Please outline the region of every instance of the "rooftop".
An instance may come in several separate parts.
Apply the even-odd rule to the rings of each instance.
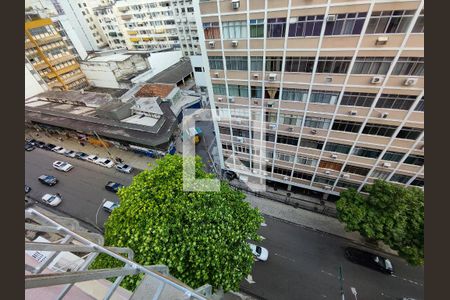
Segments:
[[[121,53],[117,53],[119,54],[114,54],[102,56],[98,56],[85,60],[88,62],[119,62],[124,61],[130,58],[132,55],[123,54]]]
[[[133,110],[142,111],[154,114],[163,115],[163,113],[157,101],[158,97],[146,97],[144,98],[137,98],[134,105],[130,108]]]
[[[149,83],[151,84],[146,84],[140,88],[138,92],[136,94],[135,92],[135,97],[157,97],[166,98],[176,86],[174,84],[154,83]]]
[[[90,92],[107,94],[111,95],[114,98],[118,98],[124,94],[128,91],[127,89],[123,89],[107,88],[90,86],[89,87],[84,89],[86,92]]]
[[[157,83],[176,84],[187,76],[193,72],[191,63],[189,59],[182,59],[177,63],[157,74],[146,82],[153,83]]]
[[[64,103],[70,103],[75,105],[93,107],[98,107],[111,101],[112,101],[112,96],[109,94],[103,93],[87,92],[82,90],[78,91],[71,90],[73,91],[48,91],[41,93],[36,96],[38,98],[46,99],[49,101]]]

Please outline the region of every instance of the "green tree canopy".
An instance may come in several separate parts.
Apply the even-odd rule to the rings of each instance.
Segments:
[[[353,189],[349,189],[341,193],[340,199],[336,203],[339,220],[346,224],[347,231],[357,231],[363,236],[367,238],[382,241],[396,251],[412,265],[422,265],[424,262],[424,195],[421,189],[414,187],[407,188],[381,180],[376,180],[374,184],[367,187],[368,196],[362,195]]]
[[[252,253],[246,240],[260,240],[257,232],[263,219],[259,211],[242,200],[246,197],[242,192],[234,190],[225,182],[221,182],[220,192],[183,192],[182,169],[184,164],[180,155],[169,155],[157,161],[157,165],[151,170],[146,170],[135,176],[130,186],[119,189],[120,206],[114,210],[105,225],[105,242],[106,246],[129,247],[135,251],[135,262],[145,265],[164,264],[169,266],[170,274],[193,288],[199,287],[207,283],[211,284],[215,289],[222,288],[226,291],[237,290],[241,281],[250,273],[254,262]],[[107,268],[121,266],[116,260],[100,255],[94,264],[94,268]],[[210,174],[205,173],[200,158],[196,156],[196,178],[215,178]],[[128,276],[121,285],[131,290],[137,285],[138,278]]]

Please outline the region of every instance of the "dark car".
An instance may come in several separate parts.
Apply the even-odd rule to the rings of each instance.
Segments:
[[[43,148],[46,144],[44,142],[40,141],[36,141],[35,144],[35,146],[39,148]]]
[[[230,170],[225,170],[224,173],[225,178],[226,178],[231,181],[232,181],[232,180],[237,178],[237,174],[234,172]]]
[[[30,144],[34,146],[35,146],[37,141],[34,139],[26,139],[25,142]]]
[[[89,155],[83,152],[76,152],[75,154],[75,158],[82,160],[86,160],[88,156]]]
[[[30,187],[26,185],[25,186],[25,194],[29,193],[31,191],[31,187]]]
[[[49,175],[42,175],[38,177],[38,180],[42,183],[49,186],[54,186],[58,181],[56,177]]]
[[[345,250],[345,256],[351,261],[365,266],[387,274],[393,274],[393,267],[391,262],[389,259],[363,250],[351,247],[347,247]]]
[[[120,188],[124,186],[124,185],[114,182],[110,181],[105,185],[105,189],[111,192],[117,193],[119,189]]]
[[[26,151],[31,151],[35,149],[35,145],[34,147],[31,143],[28,142],[27,144],[26,142],[24,147]]]
[[[52,149],[56,147],[56,145],[49,143],[48,143],[44,145],[43,148],[43,149],[51,151]]]

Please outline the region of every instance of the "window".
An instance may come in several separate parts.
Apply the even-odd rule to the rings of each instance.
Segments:
[[[323,147],[324,143],[323,141],[319,141],[310,139],[306,139],[302,138],[300,142],[300,147],[310,148],[317,149],[321,150]]]
[[[343,165],[342,163],[331,162],[329,161],[321,160],[318,167],[326,169],[331,169],[336,171],[340,171]]]
[[[363,130],[362,134],[375,135],[389,137],[391,137],[394,133],[397,127],[396,126],[367,123]]]
[[[212,70],[223,70],[223,61],[222,56],[208,56],[209,63],[211,71]]]
[[[250,21],[250,37],[253,38],[260,38],[264,37],[264,19],[253,19],[251,20]]]
[[[418,18],[415,25],[414,26],[412,32],[415,33],[423,33],[424,31],[424,9],[422,9]]]
[[[248,60],[246,56],[226,56],[226,62],[227,70],[240,70],[244,71],[248,70]]]
[[[363,176],[365,176],[369,173],[370,169],[362,167],[350,165],[346,165],[345,169],[344,167],[344,172],[349,173],[355,174]]]
[[[232,96],[241,97],[248,97],[248,86],[240,85],[235,85],[229,84],[228,87],[229,96],[232,97]]]
[[[422,178],[417,178],[413,180],[410,184],[410,185],[415,186],[423,187],[424,185],[424,179]]]
[[[362,147],[355,147],[352,154],[358,156],[366,157],[369,158],[374,158],[374,159],[378,158],[382,151],[377,149],[366,148]]]
[[[413,177],[411,176],[406,175],[395,173],[397,174],[393,174],[393,175],[390,180],[390,181],[395,182],[397,182],[405,184]]]
[[[410,155],[405,159],[404,163],[407,164],[409,164],[421,166],[424,164],[424,156],[416,155]]]
[[[297,101],[302,102],[306,102],[307,97],[308,93],[308,90],[304,90],[291,88],[284,88],[282,92],[281,100]]]
[[[370,176],[376,178],[384,180],[386,180],[390,174],[390,172],[386,171],[378,170],[374,170]]]
[[[332,127],[332,130],[343,131],[350,132],[354,132],[354,133],[358,132],[360,128],[362,123],[358,122],[347,121],[341,120],[335,120]]]
[[[296,137],[287,136],[278,134],[277,139],[277,143],[281,143],[291,145],[295,145],[295,147],[298,143],[298,138]]]
[[[265,89],[265,93],[264,97],[268,99],[278,99],[279,97],[279,88],[277,87],[267,87],[266,85]]]
[[[313,70],[314,61],[314,57],[286,57],[285,66],[285,72],[304,72],[311,73]]]
[[[391,33],[405,33],[407,30],[407,28],[412,19],[414,14],[414,10],[398,10],[394,11],[382,11],[372,12],[366,32],[368,34]]]
[[[279,37],[283,37],[285,36],[286,26],[286,18],[269,18],[271,19],[267,19],[267,36],[268,38]]]
[[[274,123],[278,122],[277,121],[277,113],[273,112],[265,112],[265,122]]]
[[[290,155],[285,153],[279,152],[277,152],[276,157],[276,159],[285,161],[289,162],[293,162],[294,160],[294,155]]]
[[[262,87],[258,86],[251,86],[251,98],[262,98]]]
[[[275,134],[270,133],[266,133],[265,136],[265,140],[269,142],[275,142]]]
[[[248,138],[249,136],[249,131],[244,129],[236,128],[232,128],[232,130],[233,136],[242,137]]]
[[[217,22],[211,22],[209,23],[203,23],[203,27],[205,38],[206,39],[220,39],[220,32],[219,23]]]
[[[318,36],[320,36],[322,26],[324,17],[323,15],[318,15],[315,16],[291,17],[289,21],[289,29],[288,36],[291,37]]]
[[[414,110],[416,111],[420,111],[424,112],[424,97],[421,97],[423,98],[419,101]]]
[[[405,139],[416,140],[420,135],[423,131],[424,130],[419,128],[403,127],[399,132],[396,137],[399,138]]]
[[[424,58],[422,57],[400,57],[397,62],[392,73],[392,75],[398,75],[419,76],[423,76],[424,74]]]
[[[409,110],[410,108],[414,102],[416,100],[417,96],[402,95],[392,94],[382,94],[378,100],[375,107],[380,108],[396,109],[405,110]]]
[[[392,161],[397,162],[399,162],[403,157],[404,155],[405,154],[400,152],[386,151],[382,158],[384,160]]]
[[[387,74],[390,65],[392,61],[392,57],[357,57],[356,59],[351,74],[380,74],[384,75]]]
[[[341,179],[337,182],[336,186],[344,188],[352,188],[356,190],[359,188],[360,184],[355,183],[347,181]]]
[[[202,67],[194,67],[194,71],[197,72],[204,72],[204,68]]]
[[[284,114],[280,114],[279,123],[281,124],[297,126],[301,126],[302,118],[301,116],[290,114],[286,114],[282,113]]]
[[[350,152],[351,146],[349,145],[342,144],[330,142],[327,142],[325,149],[326,151],[335,152],[346,154],[347,154]]]
[[[316,165],[317,167],[318,159],[312,158],[301,156],[297,156],[297,163],[300,164],[311,166],[315,167]]]
[[[312,117],[307,116],[305,120],[304,126],[307,127],[325,129],[329,129],[331,123],[331,119],[324,118]]]
[[[251,56],[250,61],[251,59],[250,63],[251,71],[262,71],[263,69],[263,57],[261,56]]]
[[[347,72],[348,70],[349,64],[350,66],[351,57],[319,57],[316,73],[335,73],[342,74]]]
[[[223,39],[243,39],[247,37],[247,25],[246,21],[229,21],[227,22],[222,22]]]
[[[282,68],[282,57],[278,57],[268,56],[270,57],[266,57],[266,71],[273,71],[280,72]]]
[[[326,185],[333,186],[335,181],[335,179],[333,179],[321,176],[316,176],[314,180],[314,182],[321,183]]]
[[[336,104],[337,99],[339,95],[339,92],[321,91],[312,91],[310,98],[310,102],[315,103],[332,104]]]
[[[212,84],[214,94],[219,95],[226,95],[226,88],[224,84]]]
[[[376,94],[369,93],[351,92],[344,92],[340,105],[352,106],[371,107],[372,104],[376,96]]]
[[[327,21],[325,31],[325,35],[345,35],[360,34],[364,23],[365,18],[367,15],[366,11],[359,13],[354,13],[340,14],[336,15],[336,21]]]
[[[291,170],[283,169],[285,168],[274,167],[274,168],[273,172],[279,174],[287,176],[290,176],[291,174]]]
[[[219,126],[219,132],[222,134],[230,135],[231,133],[230,128],[228,127]]]

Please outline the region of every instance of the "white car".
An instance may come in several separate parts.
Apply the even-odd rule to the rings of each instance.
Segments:
[[[76,156],[76,152],[72,150],[68,150],[63,154],[68,157],[75,158]]]
[[[58,170],[66,172],[70,171],[73,167],[72,165],[66,162],[60,161],[56,161],[53,163],[53,167]]]
[[[53,151],[59,154],[64,154],[67,150],[60,146],[57,146],[53,148],[52,151]]]
[[[250,249],[251,247],[252,252],[257,259],[261,261],[267,261],[269,253],[268,254],[268,250],[262,247],[249,243]]]
[[[42,201],[47,204],[51,206],[55,206],[59,205],[62,201],[61,197],[57,195],[51,194],[46,194],[42,197]]]
[[[87,160],[87,161],[95,163],[97,163],[97,162],[99,158],[98,156],[94,155],[90,155],[86,158]]]
[[[111,213],[115,208],[119,207],[119,204],[115,203],[111,201],[105,201],[103,205],[103,209],[108,212]]]
[[[105,158],[99,158],[96,163],[100,165],[105,167],[110,168],[114,166],[114,162],[109,159]]]
[[[119,171],[125,173],[129,174],[130,173],[132,172],[133,168],[130,166],[126,164],[120,163],[122,164],[116,164],[115,168]]]

